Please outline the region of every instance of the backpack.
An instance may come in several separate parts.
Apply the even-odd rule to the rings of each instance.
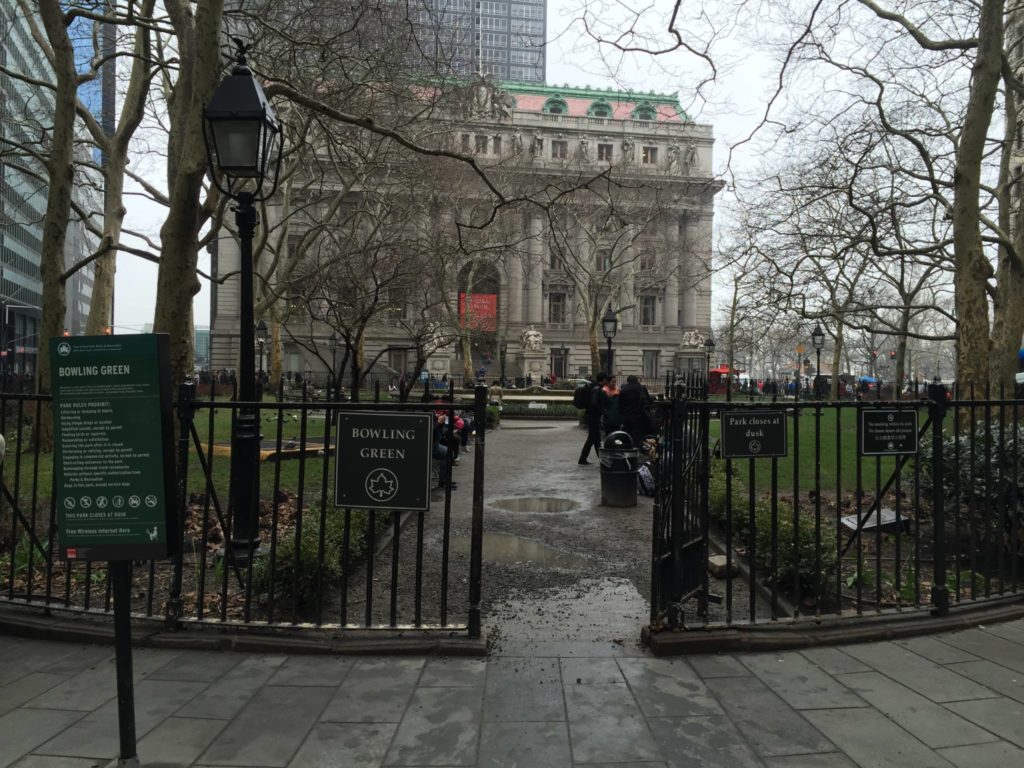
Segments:
[[[639,467],[637,479],[638,479],[638,490],[641,495],[648,496],[654,496],[656,491],[656,482],[649,462],[646,462]]]
[[[592,390],[592,385],[588,383],[580,386],[574,390],[573,399],[573,404],[575,408],[582,410],[587,409],[590,403]]]

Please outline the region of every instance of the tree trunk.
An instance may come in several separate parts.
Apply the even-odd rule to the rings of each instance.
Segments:
[[[38,7],[48,39],[53,51],[56,88],[54,94],[53,128],[46,168],[49,179],[46,210],[43,222],[42,250],[40,268],[42,283],[42,311],[37,371],[37,392],[48,395],[52,389],[49,349],[51,339],[62,336],[66,307],[65,286],[62,276],[65,269],[65,242],[70,216],[74,153],[74,131],[77,79],[73,49],[63,22],[62,8],[57,0],[40,0]],[[52,410],[44,407],[36,439],[41,450],[52,450]]]
[[[839,399],[839,372],[842,366],[843,342],[843,327],[841,322],[837,322],[834,340],[834,347],[832,357],[832,370],[830,384],[830,398],[834,401]]]
[[[196,274],[198,259],[198,234],[207,217],[200,198],[207,161],[202,129],[203,108],[209,101],[221,78],[220,38],[223,0],[166,0],[165,5],[177,38],[179,60],[178,77],[169,101],[170,130],[167,161],[169,210],[161,231],[162,248],[158,276],[157,296],[153,330],[170,334],[172,383],[177,384],[191,374],[193,363],[193,298],[201,288]]]
[[[995,99],[1000,80],[1003,57],[1003,22],[1004,0],[984,0],[981,6],[976,60],[973,65],[969,100],[960,137],[954,178],[953,231],[955,278],[955,302],[957,314],[959,349],[957,364],[957,379],[962,392],[969,392],[969,385],[975,384],[979,393],[984,391],[988,376],[990,350],[989,313],[986,285],[991,269],[983,249],[980,228],[980,176]]]

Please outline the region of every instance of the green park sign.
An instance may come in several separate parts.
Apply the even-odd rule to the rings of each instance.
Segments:
[[[161,559],[173,553],[178,537],[175,523],[172,413],[168,335],[147,335],[52,338],[49,348],[52,374],[56,502],[60,552],[68,559],[99,560]]]
[[[788,452],[787,416],[783,410],[751,410],[721,411],[721,449],[722,457],[728,459],[785,457]]]
[[[433,413],[374,412],[340,412],[336,448],[336,506],[382,510],[425,511],[429,509],[434,420]]]

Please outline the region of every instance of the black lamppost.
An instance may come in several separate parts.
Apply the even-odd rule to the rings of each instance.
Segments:
[[[710,365],[711,359],[715,349],[715,340],[709,335],[703,344],[706,356],[705,383],[709,384]]]
[[[560,347],[561,371],[561,378],[564,379],[568,378],[569,371],[568,360],[568,349],[563,342]]]
[[[231,448],[230,502],[232,513],[231,539],[225,545],[225,556],[236,562],[246,563],[258,550],[258,501],[259,431],[257,410],[251,405],[255,399],[255,366],[253,272],[252,242],[257,222],[256,204],[273,196],[281,159],[280,126],[262,88],[246,65],[246,47],[239,41],[236,63],[230,75],[222,80],[204,111],[204,136],[212,181],[222,193],[236,202],[235,213],[240,245],[240,287],[239,399],[243,403],[233,421]],[[269,188],[264,189],[264,182],[270,180]]]
[[[265,322],[261,319],[257,324],[255,328],[256,341],[259,349],[259,365],[256,391],[258,400],[262,401],[263,397],[264,365],[264,350],[267,336],[268,328]]]
[[[820,400],[822,386],[820,364],[821,358],[821,354],[824,344],[824,333],[819,323],[816,323],[815,327],[811,334],[812,338],[812,343],[816,353],[815,386],[816,395]]]
[[[610,377],[613,375],[612,354],[612,341],[616,334],[617,330],[617,318],[615,313],[609,303],[601,321],[603,334],[607,341],[606,375]]]
[[[508,345],[508,341],[503,340],[498,344],[499,352],[500,375],[501,379],[500,383],[503,388],[505,386],[506,372],[505,373],[506,365],[506,360]]]
[[[332,398],[331,390],[333,390],[333,397],[335,400],[339,399],[338,382],[336,371],[336,355],[339,344],[339,340],[335,331],[334,330],[329,338],[329,344],[331,352],[331,381],[329,387],[328,398]]]

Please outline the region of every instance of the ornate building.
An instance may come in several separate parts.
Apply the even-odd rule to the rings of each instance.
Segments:
[[[572,377],[591,372],[591,340],[596,336],[603,366],[606,347],[598,319],[610,304],[620,320],[614,341],[613,368],[622,375],[636,373],[655,380],[669,371],[705,367],[703,344],[710,327],[713,199],[722,184],[712,177],[712,127],[691,122],[674,96],[506,83],[496,88],[483,78],[467,91],[462,119],[447,135],[449,149],[476,156],[478,162],[515,186],[517,178],[532,190],[582,188],[549,207],[528,205],[516,214],[517,247],[477,266],[467,282],[467,266],[452,270],[447,287],[462,322],[475,329],[485,342],[476,346],[455,341],[432,351],[426,368],[433,375],[464,370],[466,353],[472,355],[471,370],[487,369],[487,378],[498,377],[498,349],[507,345],[506,375]],[[215,368],[234,368],[237,339],[237,294],[233,278],[214,288],[210,364]],[[409,340],[391,319],[374,324],[363,343],[365,359],[378,361],[374,371],[388,376],[410,370]],[[282,371],[323,372],[332,357],[327,340],[333,329],[303,318],[311,344],[283,343]],[[238,249],[232,240],[221,239],[214,267],[218,275],[236,271]],[[399,308],[402,316],[416,313],[412,305]]]

